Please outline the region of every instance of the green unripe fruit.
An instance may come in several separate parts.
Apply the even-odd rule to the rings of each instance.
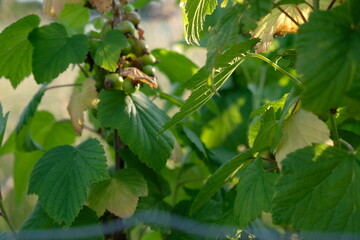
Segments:
[[[140,23],[141,19],[140,15],[136,12],[129,12],[128,14],[127,12],[126,19],[130,21],[136,26]]]
[[[126,13],[132,12],[135,11],[135,7],[131,4],[124,4],[126,5],[122,5],[122,6]]]
[[[118,28],[121,32],[125,34],[128,33],[132,35],[135,33],[135,27],[133,23],[127,20],[123,20],[125,21],[120,22],[118,26]]]
[[[124,79],[116,73],[114,73],[106,75],[104,83],[104,88],[107,89],[123,90]]]
[[[154,76],[155,74],[155,68],[151,65],[147,65],[143,67],[142,70],[144,73],[150,76]]]
[[[137,56],[141,56],[147,51],[148,47],[144,40],[142,40],[136,39],[135,41],[134,39],[134,44],[132,46],[133,54],[134,52]]]
[[[133,80],[130,78],[125,78],[124,81],[123,89],[126,94],[132,94],[138,91],[140,87],[140,84],[138,83],[134,85]]]
[[[151,54],[146,54],[142,56],[141,61],[141,62],[143,66],[148,65],[152,65],[156,63],[156,58]]]

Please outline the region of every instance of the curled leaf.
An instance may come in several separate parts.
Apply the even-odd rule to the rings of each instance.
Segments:
[[[334,144],[330,138],[330,131],[325,123],[318,118],[314,113],[310,112],[300,109],[295,114],[291,116],[287,119],[282,131],[283,135],[277,150],[276,155],[276,160],[281,168],[281,162],[288,154],[297,150],[316,143],[322,143],[330,145]]]
[[[95,108],[99,100],[97,97],[98,94],[96,90],[96,84],[95,80],[89,78],[84,81],[82,86],[82,90],[74,89],[74,90],[67,108],[71,119],[72,124],[76,132],[77,132],[80,136],[84,125],[84,116],[83,112],[89,108]]]
[[[112,0],[91,0],[90,2],[92,6],[96,8],[98,11],[98,12],[102,14],[108,12],[110,9],[111,11],[112,5]]]
[[[57,18],[60,14],[60,13],[63,9],[65,4],[79,4],[83,2],[82,0],[44,0],[43,3],[43,13],[47,16],[53,18]]]
[[[133,81],[139,81],[147,84],[151,87],[154,88],[158,88],[158,85],[155,77],[153,77],[149,76],[138,69],[134,67],[128,67],[130,68],[126,68],[120,72],[120,75],[123,77],[127,77],[133,79]]]

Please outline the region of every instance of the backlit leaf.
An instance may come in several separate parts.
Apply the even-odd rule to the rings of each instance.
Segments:
[[[205,205],[218,190],[225,185],[225,183],[235,175],[238,171],[244,167],[246,162],[251,159],[252,155],[252,150],[248,150],[235,157],[223,165],[211,176],[200,190],[200,191],[193,202],[190,210],[190,214],[193,213]]]
[[[94,58],[95,63],[101,67],[111,72],[115,72],[117,68],[117,64],[120,56],[121,50],[129,46],[129,44],[125,37],[123,33],[118,30],[112,29],[106,33],[104,39],[97,44],[95,53]]]
[[[182,5],[184,17],[185,36],[186,40],[189,44],[195,44],[199,45],[200,33],[203,29],[203,26],[206,15],[212,14],[215,9],[217,5],[217,0],[182,0]]]
[[[174,115],[172,119],[165,124],[161,129],[162,132],[180,122],[204,105],[207,101],[208,102],[215,93],[208,84],[207,80],[209,76],[206,72],[205,66],[203,67],[190,79],[185,83],[189,89],[193,89],[192,93],[181,108],[179,112]],[[214,86],[217,90],[222,86],[239,65],[243,62],[245,54],[259,41],[255,39],[253,39],[248,41],[240,43],[236,45],[229,49],[218,58],[214,68],[215,70],[214,82]]]
[[[133,215],[136,209],[139,198],[147,195],[148,193],[147,186],[146,182],[141,174],[132,169],[125,169],[118,172],[110,179],[96,184],[92,186],[89,197],[89,206],[96,211],[98,216],[102,216],[106,209],[117,216],[123,218],[127,218]]]
[[[286,156],[289,153],[293,152],[298,149],[308,146],[310,146],[315,143],[325,143],[332,144],[332,140],[330,138],[330,131],[325,123],[319,119],[316,115],[310,112],[301,109],[287,119],[283,127],[282,132],[282,137],[278,146],[276,154],[276,160],[280,166],[282,161]]]
[[[70,35],[76,34],[80,34],[84,33],[85,25],[89,22],[90,18],[90,12],[89,8],[87,8],[79,4],[65,4],[64,8],[61,12],[59,18],[60,22],[65,26],[68,31]]]
[[[81,135],[84,124],[84,112],[89,108],[96,108],[98,101],[96,88],[96,84],[95,80],[88,78],[83,82],[82,86],[82,90],[74,89],[72,96],[71,96],[69,104],[67,108],[71,119],[72,124],[76,132]]]
[[[0,104],[0,148],[1,148],[4,135],[7,122],[8,116],[9,116],[9,112],[8,112],[4,115],[3,116],[3,111],[1,103]]]
[[[20,116],[19,122],[18,123],[16,127],[16,130],[17,134],[20,132],[24,125],[26,125],[32,117],[33,117],[37,110],[37,108],[46,90],[46,88],[47,84],[43,84],[43,85],[33,97],[29,103],[24,109]]]
[[[42,8],[43,6],[43,13],[49,17],[53,17],[54,18],[58,17],[63,9],[65,4],[79,4],[83,2],[83,0],[44,0],[43,3]]]

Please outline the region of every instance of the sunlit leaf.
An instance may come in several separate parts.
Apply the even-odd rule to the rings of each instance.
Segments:
[[[325,143],[332,144],[332,140],[330,138],[330,131],[325,123],[319,119],[316,115],[310,112],[301,109],[287,119],[283,127],[282,132],[282,137],[278,146],[276,153],[276,160],[280,166],[282,161],[287,155],[287,154],[295,151],[298,149],[308,146],[310,146],[315,143]]]
[[[117,216],[123,218],[127,218],[133,215],[136,209],[139,197],[145,197],[148,193],[147,186],[146,182],[141,174],[132,169],[125,169],[118,172],[110,179],[96,184],[92,186],[89,197],[89,206],[96,211],[98,216],[102,216],[106,209]]]
[[[90,108],[96,108],[98,101],[96,88],[96,84],[95,80],[88,78],[83,82],[82,86],[82,90],[74,89],[72,96],[71,96],[69,104],[67,108],[74,128],[77,133],[81,135],[84,124],[84,111]]]

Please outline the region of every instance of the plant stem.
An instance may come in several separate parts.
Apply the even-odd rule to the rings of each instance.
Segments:
[[[330,4],[328,5],[327,10],[330,10],[334,5],[336,1],[337,0],[332,0]]]
[[[118,130],[116,129],[114,129],[114,141],[115,159],[115,166],[116,170],[119,170],[124,168],[125,166],[124,162],[120,155],[120,150],[122,146],[121,147],[121,142],[120,138],[118,134]]]
[[[339,136],[336,123],[335,120],[336,109],[332,109],[331,111],[330,109],[330,121],[332,129],[332,133],[334,142],[334,146],[337,147],[341,147],[341,142],[339,140]]]
[[[319,4],[320,0],[313,0],[313,6],[314,10],[319,10]]]
[[[291,74],[285,70],[269,59],[262,55],[254,53],[249,53],[245,55],[245,58],[249,57],[258,58],[266,62],[276,69],[283,73],[285,75],[289,77],[299,86],[302,86],[302,83],[295,77]]]
[[[76,65],[80,68],[80,69],[82,73],[83,73],[86,78],[89,78],[89,75],[83,67],[79,64]]]
[[[2,216],[10,229],[13,235],[14,239],[16,239],[16,233],[15,229],[12,224],[5,210],[5,208],[3,204],[2,194],[1,193],[1,188],[0,190],[0,216]]]
[[[341,138],[340,137],[339,142],[345,146],[351,153],[355,153],[355,151],[352,145],[343,139]]]
[[[46,91],[50,90],[51,89],[66,87],[71,87],[80,86],[83,84],[79,83],[74,83],[76,84],[67,84],[59,85],[48,87],[47,86]]]

